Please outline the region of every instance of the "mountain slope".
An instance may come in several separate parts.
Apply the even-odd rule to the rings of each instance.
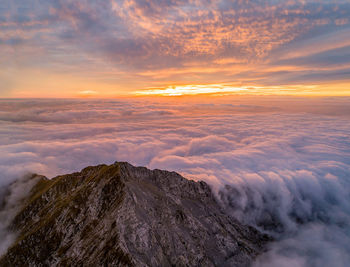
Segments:
[[[42,176],[32,190],[22,209],[15,218],[12,224],[12,230],[19,233],[16,241],[0,260],[0,266],[64,266],[71,265],[94,266],[104,265],[121,266],[243,266],[248,265],[254,257],[262,251],[269,238],[251,227],[242,225],[222,212],[207,184],[188,180],[176,173],[158,170],[149,170],[143,167],[136,167],[124,162],[117,162],[109,166],[103,165],[85,168],[81,172],[56,177],[50,180]]]

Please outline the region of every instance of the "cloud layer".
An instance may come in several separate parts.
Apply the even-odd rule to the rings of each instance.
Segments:
[[[0,182],[3,188],[17,178],[29,172],[39,173],[51,177],[56,175],[80,170],[88,165],[118,161],[128,161],[132,164],[177,171],[189,178],[206,181],[211,185],[226,209],[242,221],[256,226],[274,236],[277,240],[266,254],[262,255],[256,262],[256,266],[320,266],[330,263],[334,266],[345,266],[349,262],[350,248],[349,224],[350,220],[350,123],[349,98],[334,98],[314,99],[265,97],[255,98],[226,98],[175,100],[171,102],[141,98],[130,100],[1,100],[0,111]]]

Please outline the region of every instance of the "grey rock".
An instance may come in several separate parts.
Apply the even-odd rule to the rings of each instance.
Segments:
[[[125,162],[117,162],[109,166],[103,165],[85,168],[81,172],[56,177],[50,180],[42,176],[33,188],[22,209],[15,217],[11,225],[11,230],[18,233],[17,240],[0,259],[0,266],[179,266],[248,266],[257,255],[263,251],[270,238],[251,227],[243,225],[223,212],[216,200],[209,186],[204,182],[197,182],[185,179],[177,173],[159,170],[152,170],[142,167],[135,167]]]

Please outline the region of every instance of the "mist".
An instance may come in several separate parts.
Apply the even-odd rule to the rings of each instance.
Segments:
[[[128,161],[132,164],[178,172],[189,179],[203,180],[210,184],[224,209],[244,223],[249,224],[273,236],[275,240],[264,254],[258,257],[253,266],[347,266],[350,257],[350,98],[322,98],[316,99],[269,97],[259,98],[219,98],[212,100],[152,100],[148,99],[86,100],[0,100],[0,196],[1,203],[0,238],[0,253],[5,251],[14,239],[14,234],[7,230],[10,219],[20,207],[20,201],[27,193],[31,185],[23,186],[29,173],[36,173],[51,177],[80,170],[88,165],[109,164],[115,161]]]

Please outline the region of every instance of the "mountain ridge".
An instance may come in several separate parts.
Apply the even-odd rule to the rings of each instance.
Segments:
[[[11,230],[18,233],[16,241],[0,259],[0,265],[55,266],[79,265],[84,266],[109,265],[114,266],[248,266],[255,257],[263,251],[270,238],[251,227],[243,225],[223,212],[206,182],[188,180],[177,173],[160,170],[150,170],[144,167],[135,167],[126,162],[116,162],[111,165],[86,166],[81,172],[58,176],[52,179],[37,175],[38,182],[33,187],[22,208],[15,217],[11,225]]]

